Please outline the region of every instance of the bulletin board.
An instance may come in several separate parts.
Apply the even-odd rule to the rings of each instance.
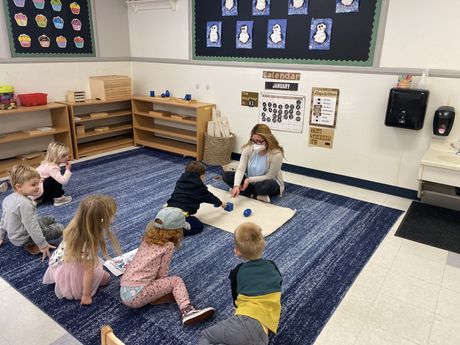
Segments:
[[[4,0],[5,13],[9,34],[10,49],[12,57],[38,57],[61,56],[73,57],[78,56],[95,56],[94,39],[92,27],[91,0],[78,0],[74,1],[64,0]]]
[[[379,19],[382,0],[192,0],[192,40],[193,59],[202,60],[239,61],[306,64],[367,66],[372,66]],[[259,5],[265,3],[265,8]],[[322,38],[317,33],[323,33]]]

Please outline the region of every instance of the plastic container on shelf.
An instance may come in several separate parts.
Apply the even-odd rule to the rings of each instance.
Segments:
[[[31,93],[29,94],[18,94],[18,97],[22,106],[31,106],[46,105],[47,103],[47,94],[45,93]]]
[[[9,85],[2,85],[4,86],[0,86],[0,110],[6,110],[15,109],[16,107],[16,97],[14,93],[14,89],[13,86]]]

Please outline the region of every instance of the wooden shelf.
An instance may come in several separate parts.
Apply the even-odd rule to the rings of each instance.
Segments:
[[[15,109],[7,110],[0,110],[0,116],[4,116],[9,115],[20,113],[34,112],[41,111],[48,111],[54,109],[62,108],[66,106],[63,105],[58,103],[49,103],[45,105],[35,106],[26,107],[24,106],[19,106]]]
[[[111,126],[109,130],[103,131],[101,131],[89,130],[85,132],[85,135],[79,136],[77,136],[77,139],[80,139],[92,137],[103,135],[111,133],[115,133],[118,132],[133,129],[132,124],[126,124],[122,125],[119,125]]]
[[[195,131],[187,130],[160,125],[155,124],[153,127],[136,126],[136,130],[141,130],[149,132],[166,136],[169,136],[190,141],[195,142],[195,144],[197,140]]]
[[[0,137],[0,144],[5,143],[20,141],[32,139],[40,137],[53,136],[56,134],[61,133],[65,133],[69,131],[69,129],[61,128],[54,128],[54,130],[50,131],[44,131],[39,133],[33,134],[29,134],[25,132],[21,131],[10,133],[8,134],[4,137]]]
[[[155,115],[148,113],[138,112],[140,113],[134,113],[134,115],[139,116],[147,117],[157,119],[163,120],[165,121],[178,123],[191,125],[194,126],[196,125],[196,117],[189,116],[188,118],[183,119],[179,119],[169,116],[159,115]]]
[[[155,148],[166,151],[184,155],[184,156],[197,157],[196,145],[186,143],[169,139],[156,137],[152,137],[151,139],[147,140],[137,139],[135,144],[148,147]]]
[[[74,108],[83,107],[81,106],[98,105],[102,105],[111,103],[124,102],[132,100],[129,98],[123,98],[121,99],[113,100],[109,101],[105,101],[94,99],[88,99],[83,102],[72,102],[60,101],[59,103],[65,104]]]
[[[133,138],[129,135],[120,136],[109,138],[93,141],[88,143],[78,144],[78,148],[80,157],[83,157],[101,153],[110,151],[130,146],[133,146]]]
[[[154,104],[162,104],[170,106],[174,106],[186,108],[197,109],[210,106],[214,108],[215,104],[196,101],[195,100],[191,101],[186,101],[179,98],[169,97],[157,97],[137,96],[133,96],[131,100],[146,102]]]
[[[131,111],[132,110],[128,109],[127,110],[123,110],[111,112],[110,113],[109,111],[107,116],[95,117],[91,117],[88,115],[78,115],[76,116],[80,118],[80,120],[74,119],[76,125],[80,124],[94,121],[103,120],[125,116],[131,116]]]
[[[8,175],[8,171],[11,167],[15,165],[15,164],[24,163],[28,164],[34,167],[38,167],[43,159],[44,159],[44,155],[31,159],[23,160],[25,159],[12,158],[1,160],[0,161],[0,176],[4,176]]]

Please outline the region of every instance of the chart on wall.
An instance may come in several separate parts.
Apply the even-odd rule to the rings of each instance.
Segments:
[[[94,41],[92,29],[91,0],[79,0],[75,1],[63,0],[4,0],[4,4],[9,34],[9,40],[12,57],[82,56],[95,56]]]
[[[263,93],[261,93],[259,111],[259,122],[268,125],[271,129],[276,130],[302,133],[303,128],[305,101],[305,97],[303,96]]]
[[[382,0],[192,0],[192,30],[193,58],[198,60],[249,61],[343,65],[372,66]]]

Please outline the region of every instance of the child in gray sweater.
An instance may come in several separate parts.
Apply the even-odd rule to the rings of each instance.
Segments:
[[[42,253],[42,262],[45,258],[50,256],[50,249],[55,248],[47,242],[58,239],[62,236],[64,225],[57,223],[53,217],[48,216],[42,217],[38,217],[34,201],[29,196],[37,193],[39,188],[40,176],[38,171],[26,164],[18,164],[11,169],[10,176],[10,181],[14,191],[3,200],[2,207],[2,217],[0,223],[0,247],[8,234],[9,242],[16,246],[21,246],[32,255]]]

